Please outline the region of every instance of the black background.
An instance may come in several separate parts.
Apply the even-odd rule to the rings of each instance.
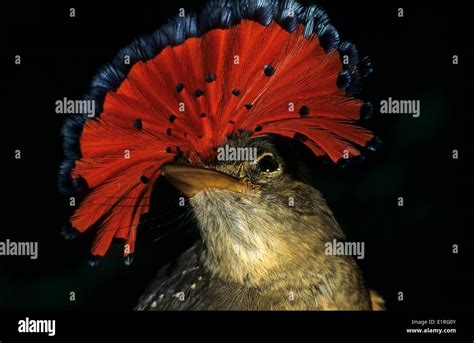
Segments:
[[[466,82],[473,50],[466,39],[463,15],[467,10],[455,2],[441,4],[390,0],[381,2],[324,0],[317,3],[327,11],[342,39],[355,42],[361,55],[369,55],[376,66],[362,97],[376,104],[388,97],[421,101],[421,118],[413,118],[409,115],[381,114],[363,124],[381,137],[383,144],[378,153],[370,154],[363,165],[339,169],[329,166],[314,171],[314,186],[323,192],[349,240],[366,241],[366,257],[360,264],[368,283],[386,299],[389,311],[471,311],[473,304],[472,222],[467,216],[472,208],[471,181],[465,169],[473,151],[468,142],[472,120],[472,109],[468,104],[471,86]],[[0,257],[0,310],[130,310],[160,265],[183,249],[193,235],[185,229],[173,230],[173,209],[166,208],[165,213],[153,226],[140,228],[134,264],[128,268],[122,264],[120,248],[113,248],[96,269],[86,265],[93,232],[87,233],[74,241],[64,241],[58,231],[69,212],[67,200],[56,191],[57,170],[62,157],[60,133],[63,118],[55,112],[55,101],[64,97],[75,99],[86,93],[92,78],[100,66],[112,59],[115,53],[138,36],[153,32],[181,7],[191,10],[200,9],[202,2],[177,0],[169,2],[96,2],[88,4],[72,1],[27,3],[18,1],[2,5],[0,26],[2,74],[1,82],[2,118],[2,168],[7,173],[1,178],[2,208],[1,240],[39,241],[39,260],[31,260],[26,257]],[[14,149],[22,149],[22,160],[14,160]],[[451,159],[452,149],[459,149],[460,160]],[[460,65],[452,65],[452,54],[459,54]],[[404,7],[405,18],[397,18],[398,7]],[[405,207],[397,207],[398,196],[404,196]],[[22,65],[14,65],[14,57],[21,54]],[[459,255],[452,254],[452,246],[459,243]],[[76,8],[76,18],[69,18],[70,7]],[[76,302],[69,301],[70,291],[76,292]],[[398,291],[404,292],[404,302],[397,301]],[[164,185],[161,194],[172,191]]]

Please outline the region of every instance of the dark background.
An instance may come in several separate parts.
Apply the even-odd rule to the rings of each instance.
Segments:
[[[413,118],[409,115],[381,114],[363,124],[381,137],[383,144],[377,153],[370,154],[363,165],[339,169],[329,166],[314,171],[314,186],[323,192],[349,240],[366,241],[366,257],[360,264],[368,283],[385,298],[389,311],[472,311],[474,282],[472,263],[472,220],[466,216],[472,208],[471,180],[465,168],[474,151],[468,143],[472,121],[472,109],[468,104],[471,86],[467,82],[472,48],[463,27],[465,8],[453,1],[441,4],[394,0],[376,2],[322,0],[317,2],[328,12],[342,39],[356,42],[360,53],[371,57],[376,67],[362,97],[376,104],[385,98],[421,100],[421,118]],[[55,101],[64,97],[75,99],[87,92],[91,79],[99,67],[113,58],[115,53],[137,36],[153,32],[181,7],[195,11],[202,6],[199,1],[139,2],[96,1],[92,4],[66,0],[57,3],[16,1],[0,5],[1,65],[2,127],[2,170],[7,173],[1,178],[2,218],[0,240],[39,241],[39,260],[31,260],[27,257],[0,257],[0,310],[130,310],[160,265],[184,249],[193,233],[184,228],[173,230],[175,211],[163,203],[164,213],[152,226],[140,228],[134,264],[128,267],[123,265],[119,247],[113,248],[97,268],[90,268],[87,263],[93,233],[89,232],[74,241],[64,241],[58,233],[69,212],[67,200],[56,191],[57,170],[62,157],[60,133],[63,118],[55,112]],[[14,149],[22,149],[22,160],[14,160]],[[452,66],[452,54],[459,54],[460,65]],[[451,159],[452,149],[459,149],[460,160]],[[14,57],[21,54],[23,64],[14,66]],[[398,7],[404,7],[405,18],[397,18]],[[398,196],[404,196],[405,207],[397,207]],[[69,7],[76,8],[76,18],[69,18]],[[452,255],[452,246],[459,243],[459,255]],[[76,292],[76,302],[69,302],[70,291]],[[404,291],[404,302],[397,301],[398,291]],[[170,190],[164,184],[161,194]]]

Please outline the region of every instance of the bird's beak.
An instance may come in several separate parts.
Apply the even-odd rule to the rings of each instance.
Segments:
[[[167,178],[170,183],[185,195],[190,198],[205,189],[224,189],[236,192],[242,192],[245,186],[240,180],[229,175],[221,172],[205,168],[185,164],[173,163],[167,163],[161,167],[161,174]]]

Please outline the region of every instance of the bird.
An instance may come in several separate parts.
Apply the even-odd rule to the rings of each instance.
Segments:
[[[66,121],[62,130],[65,159],[59,171],[59,187],[64,193],[76,196],[80,203],[62,230],[64,238],[72,238],[93,227],[97,233],[91,252],[94,262],[106,253],[114,240],[123,241],[125,264],[133,262],[138,227],[145,224],[153,190],[160,181],[166,180],[187,198],[201,238],[176,260],[162,268],[139,300],[135,310],[383,310],[385,300],[367,285],[353,256],[327,253],[324,248],[328,242],[345,240],[345,236],[323,196],[305,176],[304,156],[309,155],[345,166],[352,160],[362,160],[362,151],[376,151],[381,140],[357,124],[360,119],[368,119],[373,112],[373,105],[357,98],[364,80],[373,71],[369,58],[360,59],[354,43],[340,41],[338,33],[323,10],[315,5],[305,7],[292,0],[211,0],[198,15],[178,16],[150,36],[140,38],[119,52],[113,62],[103,67],[95,77],[86,99],[95,103],[98,116],[72,115]],[[234,154],[221,157],[221,151],[243,152],[243,159]]]

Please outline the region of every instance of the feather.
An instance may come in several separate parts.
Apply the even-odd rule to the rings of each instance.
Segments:
[[[335,163],[348,153],[350,157],[361,155],[358,148],[374,141],[373,134],[355,124],[362,112],[366,116],[368,107],[361,101],[353,97],[355,86],[365,76],[359,71],[357,51],[352,43],[342,43],[338,51],[339,36],[322,10],[315,6],[305,8],[293,1],[240,0],[236,1],[211,1],[199,16],[192,15],[186,18],[176,18],[160,30],[148,37],[138,39],[120,52],[113,62],[103,68],[93,81],[89,98],[97,101],[102,113],[96,118],[75,117],[66,122],[63,132],[66,160],[60,170],[61,190],[85,193],[79,206],[71,218],[71,227],[82,232],[93,226],[99,230],[92,248],[92,255],[103,256],[114,238],[125,239],[125,257],[133,255],[139,218],[149,210],[151,193],[160,175],[160,167],[182,153],[195,163],[212,158],[216,149],[229,136],[238,132],[250,132],[254,137],[269,134],[276,134],[293,138],[297,137],[318,156],[327,156]],[[345,67],[341,61],[341,53],[350,55],[350,64]],[[131,65],[123,65],[123,56],[130,55]],[[364,73],[371,69],[364,63]]]

